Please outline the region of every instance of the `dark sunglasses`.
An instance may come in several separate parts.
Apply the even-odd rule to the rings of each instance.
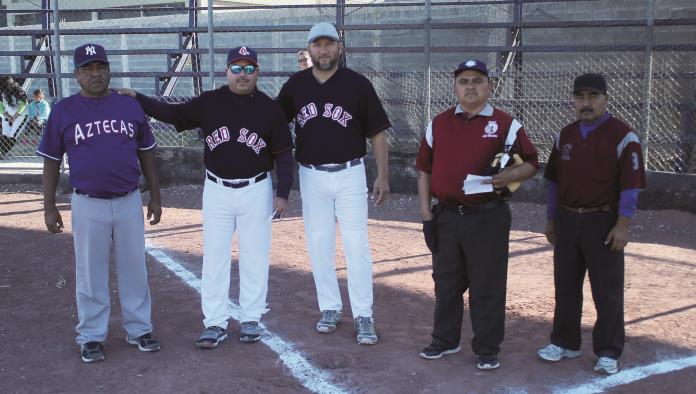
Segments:
[[[242,66],[233,64],[229,64],[228,68],[232,74],[239,74],[243,72],[246,74],[250,74],[254,73],[258,66],[249,64],[251,65]]]

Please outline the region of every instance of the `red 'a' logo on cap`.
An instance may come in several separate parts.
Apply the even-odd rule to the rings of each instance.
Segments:
[[[244,46],[240,48],[239,52],[241,55],[245,55],[245,56],[250,54],[251,53],[247,50],[246,46]]]

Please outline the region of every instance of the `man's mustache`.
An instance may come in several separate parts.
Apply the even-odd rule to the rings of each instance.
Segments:
[[[595,111],[593,109],[588,107],[589,108],[584,108],[579,112],[582,113],[591,113]]]

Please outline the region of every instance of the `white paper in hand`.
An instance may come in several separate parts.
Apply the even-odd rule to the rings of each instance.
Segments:
[[[493,187],[491,183],[484,183],[484,181],[489,181],[493,178],[489,176],[480,176],[476,175],[468,174],[466,178],[463,183],[463,187],[462,189],[466,195],[482,193],[493,192]]]

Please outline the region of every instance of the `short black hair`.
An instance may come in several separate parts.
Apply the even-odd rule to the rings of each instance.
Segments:
[[[45,92],[41,89],[37,89],[33,91],[33,95],[35,96],[41,94],[45,94]]]

